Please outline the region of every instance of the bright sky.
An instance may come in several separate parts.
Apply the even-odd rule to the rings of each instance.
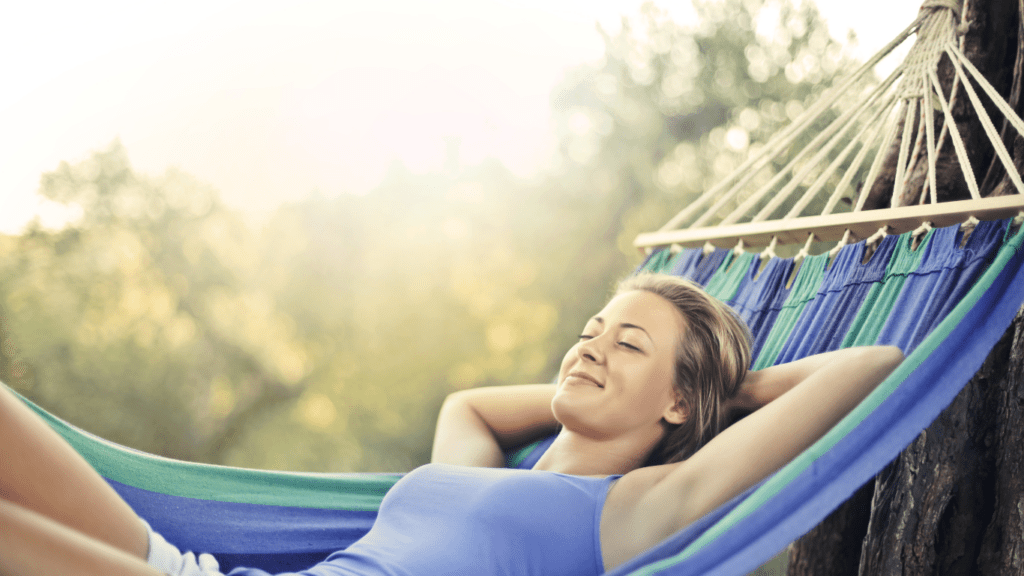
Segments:
[[[594,23],[615,29],[622,15],[637,15],[641,0],[393,0],[375,3],[351,0],[290,1],[190,0],[158,3],[133,0],[40,0],[12,4],[0,21],[0,74],[5,88],[0,92],[0,232],[16,233],[37,213],[45,223],[57,223],[67,216],[36,194],[41,173],[53,170],[61,160],[80,161],[120,137],[136,170],[157,175],[173,165],[215,186],[231,206],[261,212],[318,190],[326,195],[371,190],[394,158],[416,171],[434,170],[443,163],[446,139],[459,138],[461,160],[469,165],[493,156],[524,177],[542,169],[552,150],[549,96],[565,70],[600,57],[604,48]],[[896,7],[879,0],[822,0],[818,5],[838,39],[854,28],[864,58],[885,44],[911,21],[919,5],[915,0]],[[688,0],[656,3],[683,23],[690,13]]]

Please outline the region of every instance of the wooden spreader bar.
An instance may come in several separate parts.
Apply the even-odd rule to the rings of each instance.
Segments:
[[[979,220],[993,220],[1017,216],[1024,208],[1024,195],[1013,194],[1007,196],[855,212],[708,227],[642,233],[634,240],[634,246],[642,249],[675,244],[685,247],[697,247],[709,242],[717,247],[732,248],[741,238],[748,247],[767,246],[775,236],[778,244],[794,244],[806,242],[809,233],[814,233],[818,241],[839,241],[847,229],[858,239],[868,238],[882,227],[888,225],[888,234],[899,234],[916,229],[924,222],[930,222],[935,228],[964,222],[972,216]]]

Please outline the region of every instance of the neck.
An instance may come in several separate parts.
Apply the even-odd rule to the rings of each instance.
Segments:
[[[605,476],[619,474],[625,474],[642,466],[654,444],[638,451],[636,439],[623,436],[610,439],[596,439],[574,432],[563,427],[556,439],[532,469],[582,476]]]

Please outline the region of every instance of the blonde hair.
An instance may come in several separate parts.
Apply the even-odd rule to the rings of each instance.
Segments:
[[[643,274],[623,280],[618,286],[615,295],[638,290],[646,291],[660,296],[675,306],[684,319],[684,329],[677,349],[674,384],[681,405],[688,415],[683,423],[676,425],[665,423],[666,433],[650,455],[649,464],[677,462],[689,457],[725,427],[727,416],[722,408],[725,400],[735,395],[746,374],[751,362],[749,329],[728,306],[706,293],[699,285],[678,277],[659,274]]]

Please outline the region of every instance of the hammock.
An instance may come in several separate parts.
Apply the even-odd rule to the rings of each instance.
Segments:
[[[876,343],[898,345],[908,357],[895,372],[829,433],[777,473],[650,550],[608,573],[615,576],[658,574],[743,574],[753,569],[814,526],[901,452],[952,400],[979,367],[1024,302],[1024,232],[1010,219],[1024,208],[1024,195],[981,199],[961,138],[949,110],[962,85],[1018,193],[1024,186],[971,84],[977,83],[1013,128],[1024,135],[1024,124],[963,56],[956,39],[959,8],[953,1],[928,0],[917,19],[899,37],[743,165],[656,232],[640,235],[634,244],[651,251],[640,270],[675,274],[693,279],[740,314],[753,331],[754,369],[846,346]],[[125,448],[81,431],[29,403],[112,484],[131,506],[170,542],[181,548],[214,553],[225,572],[236,566],[255,566],[272,572],[305,568],[357,539],[371,527],[382,498],[399,474],[311,474],[258,471],[174,461]],[[803,131],[847,93],[883,56],[914,33],[918,39],[905,64],[820,133],[776,173],[771,168]],[[946,140],[951,142],[975,201],[936,204],[935,162]],[[903,128],[891,210],[861,211],[901,124]],[[876,153],[853,213],[831,214],[872,150]],[[551,442],[547,439],[507,455],[510,466],[530,468]],[[950,58],[958,76],[946,97],[933,70],[943,53]],[[802,212],[841,169],[843,173],[819,216],[802,217]],[[803,242],[805,248],[794,259],[773,258],[776,243]],[[805,192],[791,211],[775,222],[767,219],[801,186]],[[834,254],[807,255],[811,240],[838,240]],[[766,264],[742,247],[768,245]],[[933,102],[941,108],[945,119],[936,139]],[[713,227],[706,224],[731,203],[736,208]],[[958,225],[970,216],[979,220],[970,235]],[[916,189],[910,174],[926,170],[925,184]],[[762,170],[770,173],[756,191],[748,188]],[[759,211],[746,223],[738,223],[754,208]]]
[[[699,248],[671,255],[667,248],[654,253],[641,270],[676,273],[707,285],[709,292],[733,306],[752,328],[757,353],[755,368],[866,341],[900,346],[908,357],[896,372],[831,432],[771,478],[609,574],[739,574],[753,569],[811,528],[889,462],[929,424],[969,380],[1024,302],[1024,233],[1005,220],[980,222],[963,246],[960,226],[932,230],[914,251],[911,233],[887,237],[866,263],[862,261],[866,242],[846,245],[830,268],[826,255],[808,257],[790,288],[785,285],[793,259],[774,259],[759,275],[757,255],[720,250],[706,257]],[[358,539],[372,526],[380,501],[399,474],[323,474],[259,471],[176,461],[125,448],[75,428],[29,403],[104,476],[129,504],[158,531],[180,548],[214,553],[225,572],[236,566],[256,566],[272,572],[308,567]],[[511,466],[529,469],[548,446],[551,438],[507,455]],[[717,270],[708,276],[706,266],[718,262]]]

